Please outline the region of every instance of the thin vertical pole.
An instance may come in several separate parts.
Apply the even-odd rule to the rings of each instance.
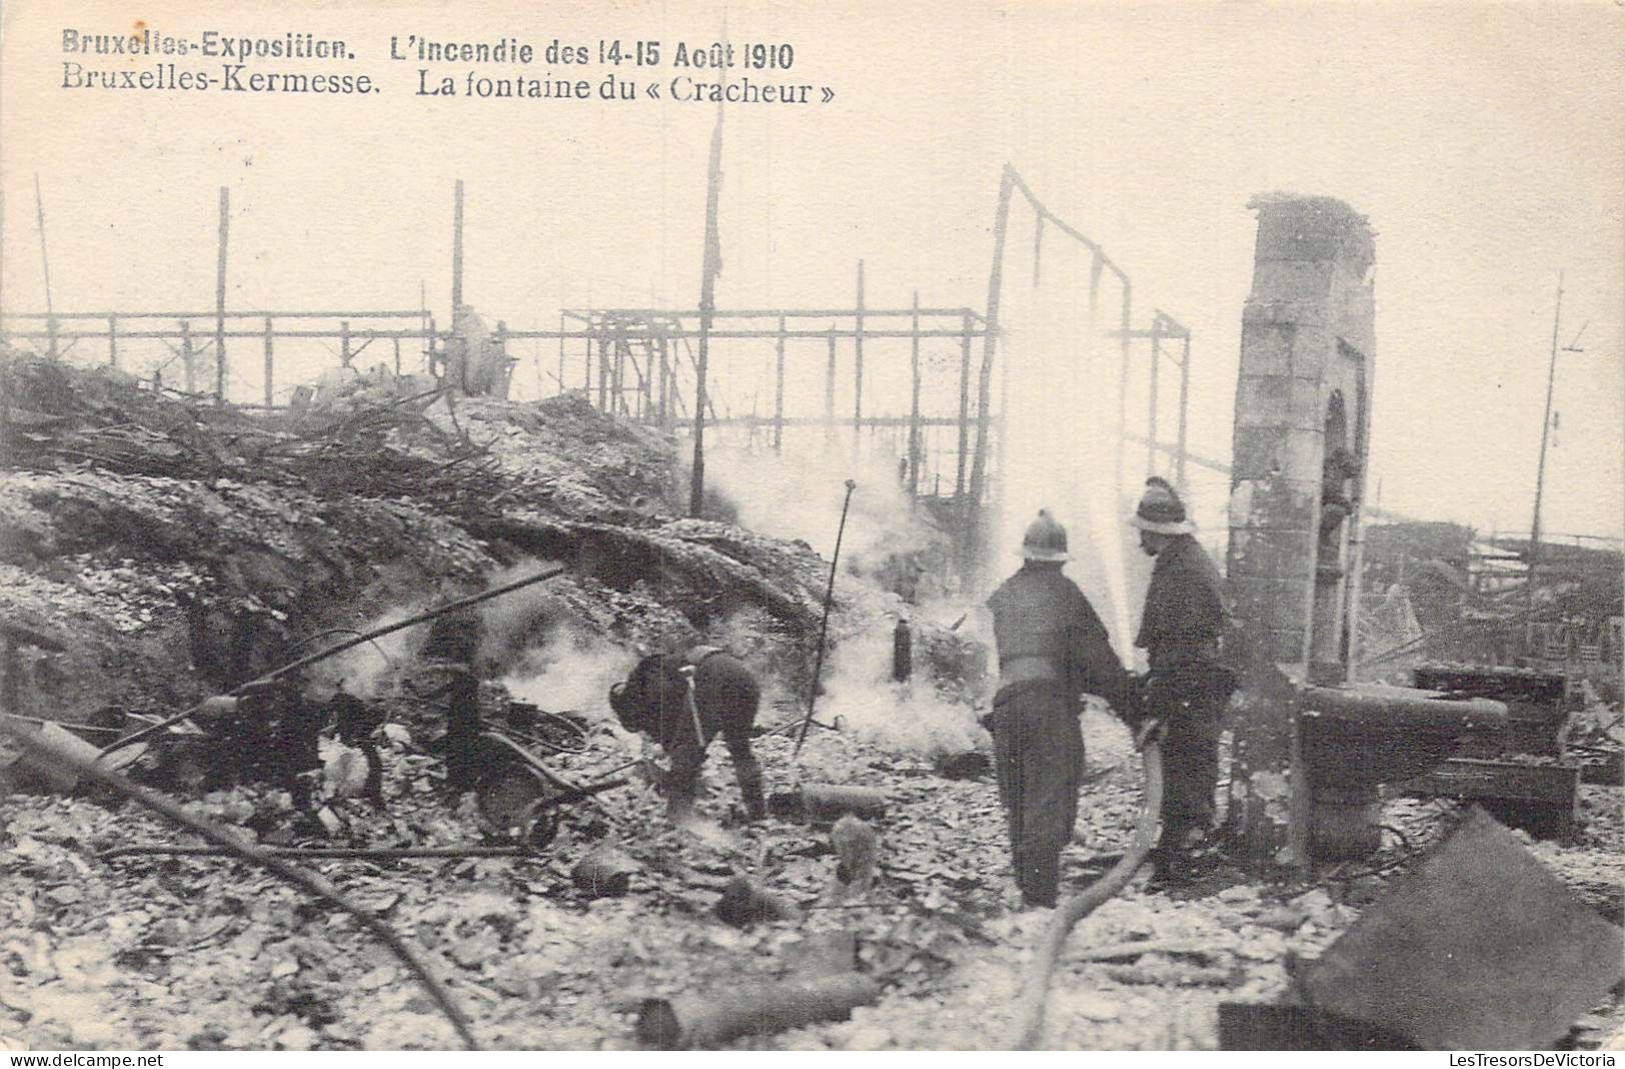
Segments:
[[[117,317],[109,315],[108,320],[108,331],[109,365],[113,368],[118,368],[117,329]]]
[[[566,320],[562,311],[559,318],[560,336],[558,340],[558,374],[557,378],[560,394],[564,394],[566,387],[566,340],[563,336]]]
[[[827,358],[824,399],[824,420],[826,432],[826,439],[832,439],[834,435],[834,401],[837,343],[834,325],[829,328],[827,344]]]
[[[431,325],[432,321],[427,308],[426,293],[426,280],[420,279],[420,328],[425,346],[423,361],[423,368],[425,372],[431,371],[433,363],[434,335]]]
[[[996,355],[1003,266],[1009,211],[1015,175],[1008,163],[1003,170],[994,224],[994,251],[990,273],[983,353],[978,390],[977,438],[966,505],[965,523],[970,535],[970,548],[973,553],[979,550],[980,536],[977,518],[986,481],[992,372]]]
[[[590,401],[592,382],[592,362],[593,338],[590,333],[584,340],[583,383],[582,388],[588,395]],[[589,315],[588,324],[589,331],[593,324]]]
[[[1190,333],[1187,328],[1183,341],[1180,371],[1179,402],[1176,449],[1176,484],[1181,497],[1188,497],[1187,468],[1187,424],[1191,343]]]
[[[453,232],[451,313],[454,329],[457,315],[463,303],[464,203],[464,180],[456,179],[454,190],[454,227]]]
[[[859,451],[864,379],[864,353],[863,349],[864,327],[864,262],[859,259],[857,269],[857,283],[854,344],[854,383],[853,452],[855,457]]]
[[[58,355],[58,326],[55,319],[49,268],[42,191],[37,171],[35,175],[37,221],[39,233],[45,298],[47,311],[48,353],[54,360]]]
[[[694,446],[690,494],[690,515],[698,518],[702,511],[705,469],[704,444],[705,419],[708,397],[709,344],[715,305],[715,279],[722,269],[719,224],[719,202],[724,110],[720,96],[710,144],[705,221],[705,241],[702,259],[702,281],[700,298],[699,339],[694,400]]]
[[[5,203],[4,191],[0,189],[0,250],[4,249],[4,237]],[[3,312],[4,288],[4,255],[0,252],[0,312]],[[6,339],[6,330],[4,318],[0,314],[0,343]]]
[[[609,375],[610,363],[608,353],[610,343],[608,334],[604,333],[599,336],[598,357],[598,371],[599,377],[598,400],[598,406],[601,411],[608,411],[609,397]]]
[[[674,385],[667,338],[662,334],[657,339],[657,348],[660,366],[659,404],[660,408],[659,415],[660,424],[663,429],[668,429],[674,424],[673,415],[672,396]]]
[[[191,335],[190,322],[183,319],[180,323],[185,390],[188,395],[194,394],[196,390],[195,375],[195,355]]]
[[[272,317],[266,316],[263,325],[263,378],[264,402],[268,409],[274,405],[274,327]],[[399,339],[397,339],[397,366],[399,365]]]
[[[908,463],[909,491],[911,495],[918,495],[921,460],[921,421],[920,403],[921,387],[919,294],[917,290],[913,292],[911,343],[911,374],[912,380]]]
[[[488,366],[491,377],[490,388],[491,395],[503,400],[507,399],[511,383],[511,370],[513,365],[509,363],[508,352],[508,329],[504,320],[499,320],[494,333],[495,343],[495,362]],[[482,363],[487,359],[482,355]]]
[[[353,357],[351,346],[350,324],[347,320],[340,323],[341,337],[341,362],[344,367],[348,367]]]
[[[215,344],[216,368],[215,399],[216,405],[224,403],[226,390],[227,366],[225,319],[226,285],[229,227],[229,187],[221,186],[219,192],[219,204]]]
[[[1533,514],[1528,555],[1527,600],[1527,626],[1532,630],[1536,599],[1537,571],[1541,532],[1541,510],[1555,380],[1555,365],[1557,360],[1564,272],[1560,269],[1555,305],[1548,378],[1548,386],[1543,421]]]
[[[1123,494],[1123,483],[1125,471],[1127,391],[1127,382],[1132,344],[1130,336],[1132,303],[1132,287],[1127,277],[1119,275],[1122,285],[1120,324],[1120,353],[1117,444],[1114,490],[1117,500],[1121,501]]]
[[[394,370],[397,377],[402,374],[401,343],[400,337],[396,335],[393,339]]]
[[[1147,477],[1155,475],[1158,449],[1157,430],[1159,374],[1162,319],[1160,313],[1154,313],[1151,332],[1151,359],[1149,373],[1147,441]]]
[[[612,370],[612,410],[624,415],[626,407],[624,396],[624,379],[626,344],[624,333],[617,331],[614,343],[614,354]]]
[[[780,315],[778,323],[778,336],[776,342],[776,357],[773,448],[775,452],[782,452],[784,406],[786,343],[786,316]]]
[[[963,497],[965,490],[966,468],[969,440],[969,383],[972,342],[972,317],[968,311],[962,315],[961,360],[959,391],[957,457],[954,495],[956,500]]]

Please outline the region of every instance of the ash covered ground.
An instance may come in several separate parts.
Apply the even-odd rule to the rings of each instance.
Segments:
[[[495,724],[516,709],[569,714],[563,734],[512,728],[554,773],[581,784],[618,771],[633,782],[565,809],[556,838],[534,856],[319,862],[311,867],[421,950],[490,1047],[631,1049],[642,1000],[851,967],[880,983],[880,999],[842,1019],[732,1041],[734,1047],[772,1049],[998,1049],[1010,1040],[1016,998],[1046,917],[1017,913],[995,784],[962,758],[990,748],[976,717],[994,685],[975,620],[953,629],[966,608],[898,563],[940,552],[928,525],[907,523],[880,491],[857,508],[840,576],[817,721],[798,759],[792,737],[810,677],[829,564],[790,530],[790,511],[820,493],[828,508],[805,507],[810,540],[833,535],[840,479],[773,461],[776,504],[751,501],[725,461],[711,519],[678,519],[687,485],[672,440],[601,414],[575,395],[532,404],[355,393],[314,414],[265,418],[157,396],[118,374],[10,356],[1,365],[5,475],[0,484],[0,617],[26,634],[7,670],[7,712],[70,724],[97,747],[149,716],[176,711],[333,640],[559,562],[566,575],[482,606],[477,621],[481,711]],[[381,1049],[455,1047],[451,1026],[397,960],[350,917],[231,857],[153,857],[139,847],[197,841],[149,812],[91,785],[65,797],[13,772],[0,824],[0,1045],[8,1048]],[[1288,961],[1318,955],[1460,814],[1450,803],[1390,800],[1385,821],[1398,832],[1366,862],[1318,868],[1308,886],[1258,886],[1224,869],[1179,895],[1148,894],[1138,880],[1074,931],[1051,989],[1047,1045],[1075,1049],[1214,1049],[1220,1001],[1273,999],[1286,990]],[[366,644],[307,673],[312,695],[343,687],[382,710],[383,809],[355,796],[355,753],[324,738],[319,833],[273,783],[210,781],[207,738],[181,735],[150,747],[130,773],[251,841],[336,847],[466,847],[493,841],[472,796],[450,792],[436,742],[446,726],[426,626]],[[637,760],[656,755],[614,722],[603,696],[641,652],[699,642],[727,646],[755,670],[767,688],[757,744],[770,792],[820,782],[883,790],[879,878],[861,902],[840,901],[828,827],[782,819],[743,825],[725,754],[713,745],[696,825],[673,828]],[[1098,708],[1084,718],[1090,768],[1064,889],[1084,888],[1128,846],[1142,794],[1139,761],[1123,728]],[[1584,825],[1572,843],[1527,842],[1577,892],[1619,921],[1625,838],[1618,787],[1584,787]],[[741,874],[783,897],[800,916],[738,929],[714,915],[725,886]],[[634,863],[626,893],[595,897],[571,879],[577,861],[609,845]],[[916,629],[914,680],[890,683],[893,622],[901,613]],[[1581,1019],[1574,1042],[1595,1047],[1622,1024],[1612,1003]],[[1091,961],[1091,950],[1138,941],[1147,946]],[[889,591],[905,573],[921,608]]]

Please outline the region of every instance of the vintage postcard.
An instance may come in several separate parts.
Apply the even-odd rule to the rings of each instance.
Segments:
[[[1618,3],[673,2],[6,2],[0,8],[0,1047],[7,1057],[219,1058],[218,1051],[579,1050],[1541,1050],[1600,1067],[1625,1048],[1622,551],[1625,546],[1625,13]]]

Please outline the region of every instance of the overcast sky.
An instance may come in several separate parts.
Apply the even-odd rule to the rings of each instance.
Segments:
[[[1194,329],[1192,448],[1227,460],[1242,308],[1250,285],[1254,194],[1277,190],[1338,196],[1369,216],[1378,234],[1373,466],[1384,509],[1506,530],[1529,527],[1558,269],[1567,268],[1561,339],[1585,350],[1559,356],[1556,399],[1561,425],[1548,467],[1546,530],[1620,535],[1625,524],[1625,402],[1622,19],[1619,6],[1215,5],[869,4],[736,5],[726,15],[732,40],[791,42],[796,64],[788,80],[834,88],[829,105],[732,107],[727,115],[719,304],[826,306],[851,302],[855,260],[865,259],[869,304],[985,304],[999,168],[1012,162],[1055,211],[1098,240],[1134,276],[1137,326],[1160,306]],[[555,326],[561,304],[696,304],[710,106],[667,99],[629,103],[414,98],[417,64],[387,60],[390,34],[594,44],[600,39],[710,42],[719,36],[722,8],[712,4],[312,5],[243,6],[143,5],[148,25],[166,34],[312,32],[346,39],[355,63],[291,68],[372,73],[384,91],[361,99],[62,89],[61,29],[127,30],[128,6],[8,0],[0,49],[0,186],[5,194],[3,301],[9,309],[44,306],[33,198],[35,172],[44,187],[56,308],[212,306],[217,186],[233,190],[229,300],[238,307],[416,307],[421,280],[443,321],[448,300],[451,183],[467,180],[467,299],[511,326]],[[543,62],[491,75],[545,73]]]

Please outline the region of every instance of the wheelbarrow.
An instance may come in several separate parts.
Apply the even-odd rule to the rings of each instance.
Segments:
[[[475,788],[480,819],[488,833],[508,838],[538,852],[550,844],[558,833],[563,808],[627,783],[625,778],[609,779],[583,786],[575,785],[550,771],[537,758],[508,736],[488,729],[477,738],[476,755],[481,770]]]

